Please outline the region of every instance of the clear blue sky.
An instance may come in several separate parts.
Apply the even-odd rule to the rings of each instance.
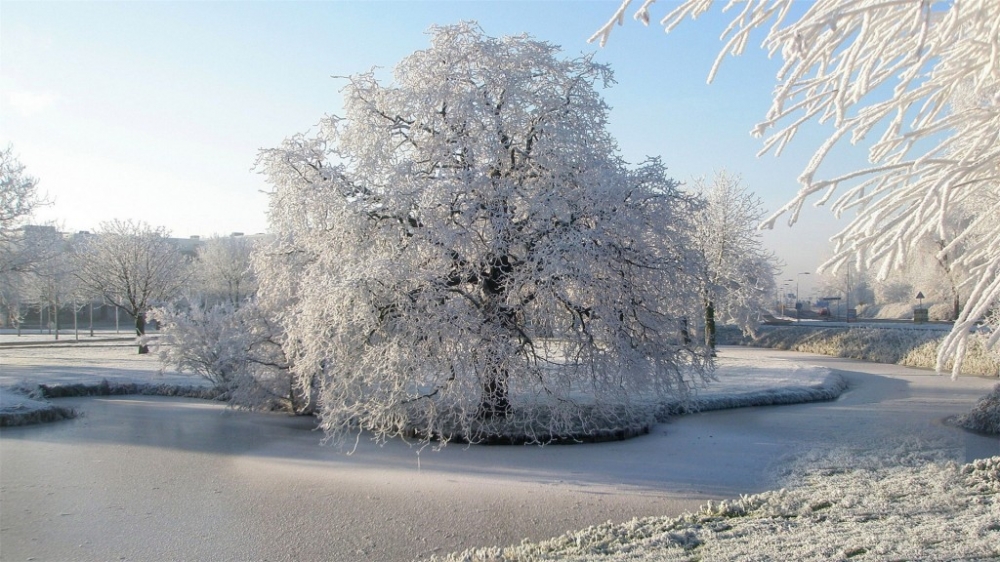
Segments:
[[[388,69],[412,51],[428,47],[428,27],[475,19],[490,36],[526,33],[561,46],[567,56],[597,51],[597,60],[611,64],[619,84],[603,93],[612,107],[611,128],[627,161],[639,162],[647,155],[661,155],[676,179],[686,182],[722,169],[739,174],[772,211],[797,192],[796,177],[820,139],[814,127],[779,158],[754,156],[761,146],[748,132],[767,110],[778,64],[755,48],[739,60],[726,60],[714,85],[704,82],[718,49],[723,20],[718,14],[666,36],[656,25],[646,28],[629,18],[603,50],[585,40],[613,14],[618,0],[571,1],[335,2],[24,2],[4,0],[0,6],[0,143],[9,144],[55,203],[39,213],[38,220],[55,220],[67,231],[92,230],[108,219],[134,219],[169,228],[176,237],[265,231],[266,184],[252,169],[258,149],[277,146],[286,136],[312,129],[323,115],[341,112],[340,81],[331,77],[382,67]],[[796,276],[797,272],[812,271],[828,253],[827,240],[838,227],[828,211],[808,209],[793,229],[781,224],[765,235],[766,243],[788,264],[781,279],[798,278],[806,295],[816,275]],[[833,168],[860,165],[865,155],[859,151],[834,158]],[[669,1],[653,12],[662,16]]]

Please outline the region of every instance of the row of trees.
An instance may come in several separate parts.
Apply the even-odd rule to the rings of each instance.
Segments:
[[[39,226],[23,224],[31,216],[22,212],[19,219],[5,224],[0,250],[5,258],[0,264],[0,303],[4,316],[2,325],[20,327],[28,308],[38,309],[40,321],[46,310],[54,323],[58,339],[60,312],[69,307],[75,319],[80,309],[95,304],[109,306],[131,318],[140,339],[139,352],[146,353],[149,349],[141,339],[145,335],[147,315],[154,306],[179,300],[201,306],[222,302],[239,303],[254,291],[253,273],[250,268],[251,241],[241,238],[212,238],[201,244],[194,255],[185,255],[166,230],[130,221],[104,222],[95,233],[84,232],[66,237],[51,225]],[[4,169],[4,184],[13,183],[14,174]]]

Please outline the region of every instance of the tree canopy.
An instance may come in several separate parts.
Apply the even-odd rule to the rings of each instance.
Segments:
[[[261,293],[280,294],[295,311],[282,315],[296,375],[320,382],[321,425],[332,438],[368,429],[380,438],[402,434],[442,438],[487,439],[506,423],[531,442],[559,438],[575,428],[595,432],[603,422],[628,420],[642,400],[681,394],[703,373],[704,354],[683,340],[684,316],[698,311],[698,297],[690,280],[695,256],[687,249],[692,202],[678,190],[658,159],[628,168],[606,128],[608,109],[595,88],[611,84],[611,70],[588,57],[561,59],[555,46],[525,36],[490,38],[472,23],[431,29],[431,47],[408,56],[395,69],[392,84],[381,84],[372,72],[350,76],[344,89],[345,115],[325,118],[317,136],[291,136],[281,147],[263,152],[259,164],[273,186],[270,221],[275,240],[262,257]]]

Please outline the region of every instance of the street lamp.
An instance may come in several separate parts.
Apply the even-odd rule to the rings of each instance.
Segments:
[[[796,281],[796,301],[795,305],[796,309],[796,322],[800,322],[800,314],[801,304],[799,300],[799,277],[802,275],[809,275],[809,272],[801,272],[797,274]]]
[[[786,279],[782,285],[781,313],[784,317],[785,309],[785,304],[787,300],[787,294],[785,291],[786,287],[790,287],[789,283],[795,280],[791,279]]]

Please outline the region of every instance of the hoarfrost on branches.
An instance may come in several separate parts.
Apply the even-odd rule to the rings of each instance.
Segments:
[[[148,346],[143,340],[146,330],[146,316],[151,308],[170,299],[177,294],[187,281],[188,273],[186,259],[169,239],[169,234],[164,228],[153,228],[143,222],[121,221],[103,222],[97,232],[80,240],[75,252],[74,274],[82,287],[91,294],[100,296],[106,303],[119,309],[134,320],[136,334],[139,339],[138,350],[140,354],[148,353]]]
[[[226,302],[238,309],[243,302],[254,295],[256,291],[256,277],[252,268],[251,260],[254,244],[252,240],[242,236],[229,236],[225,237],[213,236],[197,249],[197,258],[192,264],[194,284],[200,292],[199,297],[207,307],[217,303]]]
[[[383,86],[372,73],[350,76],[344,89],[345,115],[324,118],[317,136],[297,135],[260,155],[259,166],[273,186],[269,219],[275,239],[261,253],[260,298],[286,301],[274,309],[284,330],[285,351],[295,358],[293,370],[303,389],[319,381],[321,425],[333,440],[365,430],[382,439],[397,435],[474,441],[516,432],[528,441],[548,441],[575,430],[594,431],[638,417],[643,401],[684,394],[705,372],[705,353],[683,341],[683,318],[700,309],[691,278],[696,257],[689,250],[691,200],[679,192],[657,158],[628,169],[606,129],[608,109],[594,88],[612,83],[611,70],[585,57],[561,61],[557,47],[523,36],[490,39],[471,23],[432,28],[432,48],[411,54],[395,68],[393,84]]]
[[[251,410],[284,410],[296,414],[311,414],[314,403],[310,388],[304,392],[295,386],[296,380],[291,374],[291,364],[283,349],[283,333],[257,300],[247,300],[238,308],[231,302],[225,301],[206,308],[196,306],[186,309],[175,307],[154,308],[149,317],[160,324],[160,336],[155,344],[161,363],[182,372],[193,372],[208,380],[217,388],[225,392],[231,406]]]
[[[45,203],[44,198],[40,196],[37,190],[38,179],[25,173],[26,168],[13,153],[13,147],[9,144],[8,147],[0,151],[0,241],[6,242],[13,232],[29,218],[37,207]],[[0,263],[5,270],[9,267],[5,261]]]
[[[765,249],[757,225],[763,215],[761,202],[742,183],[740,177],[721,170],[710,181],[702,178],[695,181],[694,188],[703,204],[694,215],[693,247],[698,255],[700,267],[697,277],[705,310],[705,329],[706,345],[715,348],[715,320],[737,324],[744,333],[751,333],[760,320],[760,315],[775,290],[774,278],[777,259]]]
[[[953,256],[955,247],[976,241],[949,264],[956,271],[964,271],[959,288],[970,295],[939,355],[939,368],[952,356],[957,374],[971,330],[1000,300],[1000,5],[994,0],[931,0],[896,2],[873,0],[820,0],[807,4],[800,15],[791,0],[727,2],[737,13],[723,34],[725,44],[709,75],[710,82],[724,56],[742,54],[754,30],[765,29],[763,47],[783,59],[771,110],[753,132],[760,136],[773,129],[762,150],[780,153],[802,124],[812,120],[830,123],[834,130],[809,161],[799,179],[802,187],[797,196],[764,223],[769,227],[784,213],[794,223],[804,202],[816,196],[819,206],[832,200],[835,214],[854,213],[851,222],[834,238],[837,253],[823,267],[835,269],[852,260],[882,265],[882,274],[905,263],[922,239],[940,240],[939,257]],[[846,139],[856,143],[873,133],[880,134],[869,150],[870,167],[825,179],[817,171],[835,145]],[[660,22],[667,31],[710,10],[713,0],[687,0],[674,7]],[[947,231],[954,207],[975,202],[977,216],[954,234]],[[612,18],[591,39],[606,42],[614,26],[621,23],[632,0],[624,0]],[[634,16],[648,25],[653,0],[644,0]]]
[[[20,162],[14,153],[12,144],[0,151],[0,283],[4,288],[4,304],[9,307],[10,303],[6,294],[16,286],[25,284],[24,276],[33,274],[38,266],[57,254],[61,248],[61,238],[48,236],[49,227],[32,226],[27,224],[36,209],[48,203],[45,197],[38,192],[38,179],[27,174],[25,165]]]

